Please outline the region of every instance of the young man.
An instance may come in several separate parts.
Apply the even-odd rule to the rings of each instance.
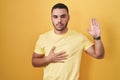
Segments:
[[[35,50],[32,57],[32,63],[34,67],[44,67],[44,80],[79,80],[79,72],[81,57],[83,49],[84,51],[85,49],[86,53],[93,57],[98,59],[102,59],[104,56],[104,48],[100,37],[101,35],[100,27],[98,22],[93,18],[91,20],[91,30],[88,31],[94,39],[94,43],[91,43],[85,36],[78,32],[68,29],[67,25],[69,21],[70,17],[69,15],[69,11],[66,5],[62,4],[63,3],[58,3],[53,6],[51,12],[51,18],[54,28],[54,29],[41,35],[36,44]]]

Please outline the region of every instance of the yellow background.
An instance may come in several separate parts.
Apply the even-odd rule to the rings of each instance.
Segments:
[[[96,18],[100,23],[101,25],[102,34],[102,38],[105,48],[105,59],[101,60],[98,60],[93,58],[89,56],[84,53],[82,57],[82,59],[80,75],[81,80],[120,80],[120,49],[119,51],[120,45],[120,0],[0,0],[0,80],[42,80],[43,73],[43,69],[41,68],[33,68],[31,64],[31,60],[32,52],[33,52],[36,41],[38,38],[39,34],[43,33],[53,28],[51,22],[50,16],[50,12],[51,8],[55,3],[60,2],[67,4],[70,10],[70,14],[71,18],[69,23],[69,27],[77,30],[81,32],[87,36],[92,40],[90,36],[85,30],[85,28],[89,28],[89,19],[92,17]]]

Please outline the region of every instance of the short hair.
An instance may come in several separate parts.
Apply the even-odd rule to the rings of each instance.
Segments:
[[[69,12],[68,8],[65,4],[61,3],[59,3],[55,4],[52,8],[51,12],[52,14],[53,10],[57,8],[62,9],[66,9],[69,14]]]

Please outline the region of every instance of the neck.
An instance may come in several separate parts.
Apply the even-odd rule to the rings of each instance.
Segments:
[[[61,35],[62,34],[66,33],[68,30],[68,28],[64,29],[63,31],[59,31],[54,29],[55,34]]]

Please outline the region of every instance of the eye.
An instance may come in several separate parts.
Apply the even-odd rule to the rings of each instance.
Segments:
[[[58,18],[58,16],[57,15],[53,15],[53,18]]]
[[[67,16],[64,14],[60,16],[62,17],[60,18],[65,18]]]

